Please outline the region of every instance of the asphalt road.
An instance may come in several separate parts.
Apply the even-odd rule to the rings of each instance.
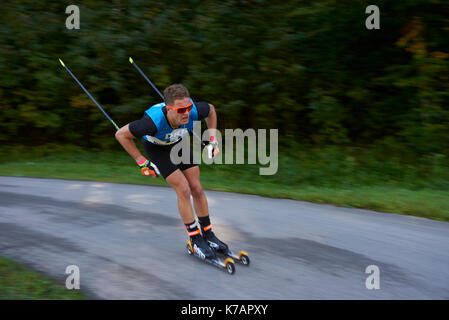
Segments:
[[[449,223],[407,216],[288,200],[221,192],[206,191],[215,233],[235,251],[246,250],[251,257],[251,267],[236,264],[236,273],[231,275],[187,254],[185,250],[186,232],[178,213],[176,195],[171,188],[136,185],[64,180],[0,177],[0,254],[21,262],[56,279],[65,285],[67,265],[79,266],[81,291],[96,299],[449,299]],[[370,264],[379,267],[379,289],[367,290],[366,279],[371,275],[364,272]]]

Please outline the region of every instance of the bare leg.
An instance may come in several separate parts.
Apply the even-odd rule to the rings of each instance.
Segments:
[[[183,171],[182,172],[187,180],[190,188],[193,199],[195,210],[198,217],[204,217],[209,215],[207,198],[204,192],[200,183],[200,171],[198,166],[189,168]]]
[[[177,194],[178,200],[178,206],[181,217],[184,223],[185,224],[193,222],[195,220],[193,211],[190,200],[191,192],[188,181],[182,172],[178,169],[168,176],[166,180],[173,188]]]

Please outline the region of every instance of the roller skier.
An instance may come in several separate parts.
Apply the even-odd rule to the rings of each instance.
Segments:
[[[60,58],[59,61],[62,65],[108,119],[117,130],[115,136],[118,141],[137,163],[143,175],[155,177],[161,175],[173,188],[177,194],[179,211],[190,239],[187,243],[187,251],[216,266],[225,269],[232,275],[235,270],[233,258],[245,265],[249,265],[250,260],[246,252],[241,250],[237,256],[228,249],[228,245],[218,239],[212,230],[209,214],[207,199],[201,186],[199,166],[194,162],[192,150],[188,148],[188,155],[189,161],[178,164],[173,163],[170,155],[173,148],[180,143],[183,143],[183,137],[189,134],[193,129],[193,122],[205,119],[209,129],[210,137],[208,144],[202,143],[208,150],[209,158],[214,158],[219,152],[218,143],[216,136],[217,117],[214,105],[204,102],[195,102],[191,99],[187,88],[180,84],[175,84],[166,88],[163,96],[135,63],[131,57],[129,60],[148,82],[165,101],[154,105],[145,111],[143,117],[120,128],[109,116],[95,99],[64,63]],[[150,161],[142,155],[133,140],[141,137],[143,147]],[[191,195],[193,198],[194,206],[200,227],[196,223],[194,212],[190,202]],[[223,261],[216,258],[216,251],[228,257]],[[182,157],[183,147],[178,155]]]
[[[219,151],[215,133],[217,122],[217,115],[213,105],[205,102],[195,102],[191,99],[187,88],[180,84],[174,84],[164,89],[164,102],[152,106],[145,111],[143,117],[120,128],[115,135],[117,140],[136,162],[144,175],[149,175],[156,177],[160,174],[167,181],[177,194],[178,208],[194,250],[201,256],[210,259],[215,257],[215,253],[211,247],[221,251],[228,251],[228,245],[218,239],[212,230],[209,213],[207,199],[200,183],[200,173],[199,166],[193,162],[193,154],[190,148],[189,163],[173,164],[170,155],[172,148],[182,140],[183,136],[187,135],[193,128],[193,121],[205,120],[211,134],[209,143],[212,148],[212,153],[215,157]],[[149,160],[140,153],[133,140],[137,138],[142,138],[143,147]],[[192,195],[194,205],[200,228],[196,223],[193,209],[190,200]]]

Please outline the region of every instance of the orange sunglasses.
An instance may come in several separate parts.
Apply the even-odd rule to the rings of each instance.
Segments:
[[[174,110],[179,114],[182,114],[186,112],[187,111],[191,111],[193,107],[193,103],[192,101],[189,105],[182,107],[177,107],[179,108],[172,107],[167,105],[166,107]]]

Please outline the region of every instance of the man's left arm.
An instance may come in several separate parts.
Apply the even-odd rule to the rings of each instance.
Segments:
[[[208,157],[211,159],[215,157],[219,152],[218,142],[216,137],[217,119],[217,115],[215,109],[215,107],[211,104],[209,104],[209,113],[207,117],[205,119],[207,126],[209,130],[209,143],[206,147],[208,150]]]
[[[209,104],[209,113],[207,117],[205,119],[208,129],[209,129],[210,137],[216,137],[217,119],[217,115],[215,109],[215,107],[211,104]]]
[[[214,105],[204,102],[197,102],[198,116],[198,120],[205,119],[206,123],[209,130],[209,142],[206,146],[208,153],[209,158],[213,158],[219,153],[218,142],[216,137],[217,129],[217,116]]]

